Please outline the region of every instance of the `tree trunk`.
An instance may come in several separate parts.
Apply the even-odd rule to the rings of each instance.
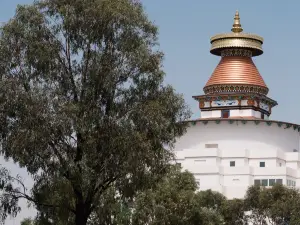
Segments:
[[[89,216],[87,212],[88,212],[87,207],[84,203],[77,203],[76,206],[75,223],[75,225],[86,225],[87,223],[88,218]]]

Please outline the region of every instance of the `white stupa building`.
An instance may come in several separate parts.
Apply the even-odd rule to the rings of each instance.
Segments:
[[[300,186],[300,171],[299,136],[300,126],[292,123],[271,120],[272,108],[277,105],[276,101],[267,96],[269,90],[251,58],[262,54],[263,38],[257,35],[244,33],[240,23],[238,11],[234,19],[234,23],[230,33],[216,35],[211,38],[211,53],[222,58],[213,73],[204,87],[204,95],[192,97],[198,101],[202,117],[196,120],[188,121],[189,126],[185,135],[178,139],[175,148],[177,161],[183,168],[193,173],[199,184],[199,190],[211,189],[221,193],[230,199],[235,198],[243,198],[248,187],[255,184],[267,187],[279,183],[289,186]]]

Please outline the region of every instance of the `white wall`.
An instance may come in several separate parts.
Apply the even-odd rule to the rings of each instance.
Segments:
[[[244,165],[248,162],[245,162],[245,158],[237,158],[233,157],[231,158],[222,158],[221,161],[221,165],[225,167],[228,166],[226,167],[230,166],[230,162],[233,161],[235,162],[235,167],[239,167],[246,166]]]
[[[296,186],[300,187],[300,156],[299,152],[293,152],[294,149],[299,150],[299,135],[298,131],[292,128],[287,129],[283,126],[279,127],[276,123],[269,126],[264,121],[256,125],[252,120],[244,124],[238,120],[232,124],[225,120],[218,124],[214,121],[207,121],[206,126],[202,121],[198,121],[196,125],[191,125],[188,129],[186,134],[176,141],[175,152],[177,159],[182,165],[183,169],[187,169],[193,173],[200,184],[198,189],[203,190],[210,189],[218,191],[222,193],[229,198],[239,198],[244,196],[245,192],[249,186],[254,184],[254,179],[282,179],[285,185],[287,179],[296,181]],[[230,161],[235,161],[235,167],[230,167]],[[260,167],[260,162],[265,162],[265,167]],[[206,146],[206,144],[216,144],[214,145]]]
[[[230,117],[255,117],[260,119],[261,117],[261,112],[250,109],[231,109],[230,112]],[[201,118],[221,118],[221,110],[213,110],[211,111],[201,111]]]
[[[199,150],[204,148],[205,144],[218,144],[218,149],[230,150],[234,154],[235,151],[248,150],[246,149],[256,150],[263,157],[269,157],[269,153],[271,153],[275,150],[280,150],[286,152],[293,152],[293,148],[299,150],[299,135],[298,131],[291,128],[285,130],[284,126],[278,127],[276,123],[269,126],[263,121],[256,125],[253,121],[248,121],[245,125],[241,121],[237,121],[230,125],[228,121],[221,121],[219,125],[212,121],[203,121],[208,122],[205,126],[202,121],[198,121],[196,125],[190,125],[185,135],[178,139],[174,151],[181,151],[185,149],[190,149]],[[254,151],[251,152],[255,155]]]

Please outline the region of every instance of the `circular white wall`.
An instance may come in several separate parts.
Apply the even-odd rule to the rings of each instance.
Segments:
[[[175,145],[175,151],[178,151],[186,149],[193,149],[201,146],[203,148],[207,144],[218,144],[218,148],[223,149],[225,148],[234,150],[245,149],[261,149],[262,151],[267,150],[280,150],[286,152],[293,152],[294,149],[299,150],[299,135],[298,128],[295,128],[291,125],[288,129],[285,123],[280,123],[268,121],[259,121],[257,125],[254,121],[233,121],[231,125],[228,120],[222,120],[210,121],[200,120],[196,122],[191,122],[189,127],[187,128],[187,132],[182,137],[178,139]]]

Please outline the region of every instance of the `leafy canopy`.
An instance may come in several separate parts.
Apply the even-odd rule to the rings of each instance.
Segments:
[[[245,210],[251,212],[246,217],[247,221],[250,221],[254,224],[263,225],[267,224],[276,225],[286,225],[284,224],[296,225],[300,223],[300,195],[299,190],[287,187],[281,185],[277,185],[269,189],[255,186],[249,188],[245,197],[244,204]]]
[[[17,199],[24,198],[35,204],[42,218],[50,224],[55,224],[55,218],[64,218],[64,224],[85,224],[103,195],[112,187],[121,195],[130,197],[138,190],[142,190],[160,178],[166,172],[166,165],[172,158],[171,148],[176,138],[185,132],[185,124],[181,122],[189,117],[189,112],[181,95],[176,94],[172,87],[164,84],[164,73],[162,69],[163,54],[158,49],[158,29],[147,17],[140,2],[132,0],[40,0],[29,6],[18,6],[15,16],[1,28],[0,39],[0,88],[0,119],[1,153],[27,169],[34,179],[32,192],[22,189],[22,180],[14,180],[8,175],[4,177],[3,196],[1,208],[4,212],[3,217],[18,211]]]
[[[192,225],[217,225],[222,224],[222,216],[220,211],[216,210],[213,199],[219,199],[216,204],[222,204],[226,199],[221,194],[210,191],[197,192],[197,184],[193,175],[187,171],[182,172],[180,167],[175,166],[171,166],[162,180],[148,189],[138,193],[133,200],[128,201],[128,200],[120,198],[115,194],[110,195],[107,199],[110,203],[108,208],[106,204],[99,204],[98,210],[97,210],[89,224],[94,225],[104,224],[107,225]]]

